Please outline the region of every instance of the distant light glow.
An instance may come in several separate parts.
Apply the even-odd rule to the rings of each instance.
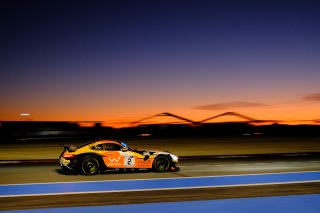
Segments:
[[[22,113],[19,115],[24,116],[30,116],[30,114],[28,113]]]
[[[144,137],[148,137],[153,135],[148,133],[147,133],[143,133],[138,136]]]

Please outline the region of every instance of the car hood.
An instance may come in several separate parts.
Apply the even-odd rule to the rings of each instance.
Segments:
[[[135,151],[144,155],[153,155],[168,154],[172,154],[168,151],[164,151],[152,150],[141,149],[143,150],[135,150]]]

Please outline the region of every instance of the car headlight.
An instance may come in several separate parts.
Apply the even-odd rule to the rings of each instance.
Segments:
[[[171,157],[173,162],[178,162],[178,157],[176,155],[170,154],[170,158]]]

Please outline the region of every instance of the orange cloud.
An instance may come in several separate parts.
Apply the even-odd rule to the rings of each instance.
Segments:
[[[224,110],[236,108],[241,108],[258,107],[263,107],[268,106],[268,105],[260,103],[252,102],[245,102],[240,101],[236,102],[231,102],[219,103],[207,105],[196,107],[195,108],[195,109],[210,110]]]
[[[320,101],[320,93],[313,93],[308,95],[307,95],[303,97],[303,100],[316,101]]]

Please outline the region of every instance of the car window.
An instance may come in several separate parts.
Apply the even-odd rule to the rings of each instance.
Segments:
[[[120,151],[122,147],[123,146],[121,146],[117,144],[110,143],[106,143],[105,145],[104,143],[104,149],[110,151],[111,150],[116,151]]]
[[[92,147],[91,148],[91,149],[96,150],[104,150],[103,144],[100,144],[96,145]]]

